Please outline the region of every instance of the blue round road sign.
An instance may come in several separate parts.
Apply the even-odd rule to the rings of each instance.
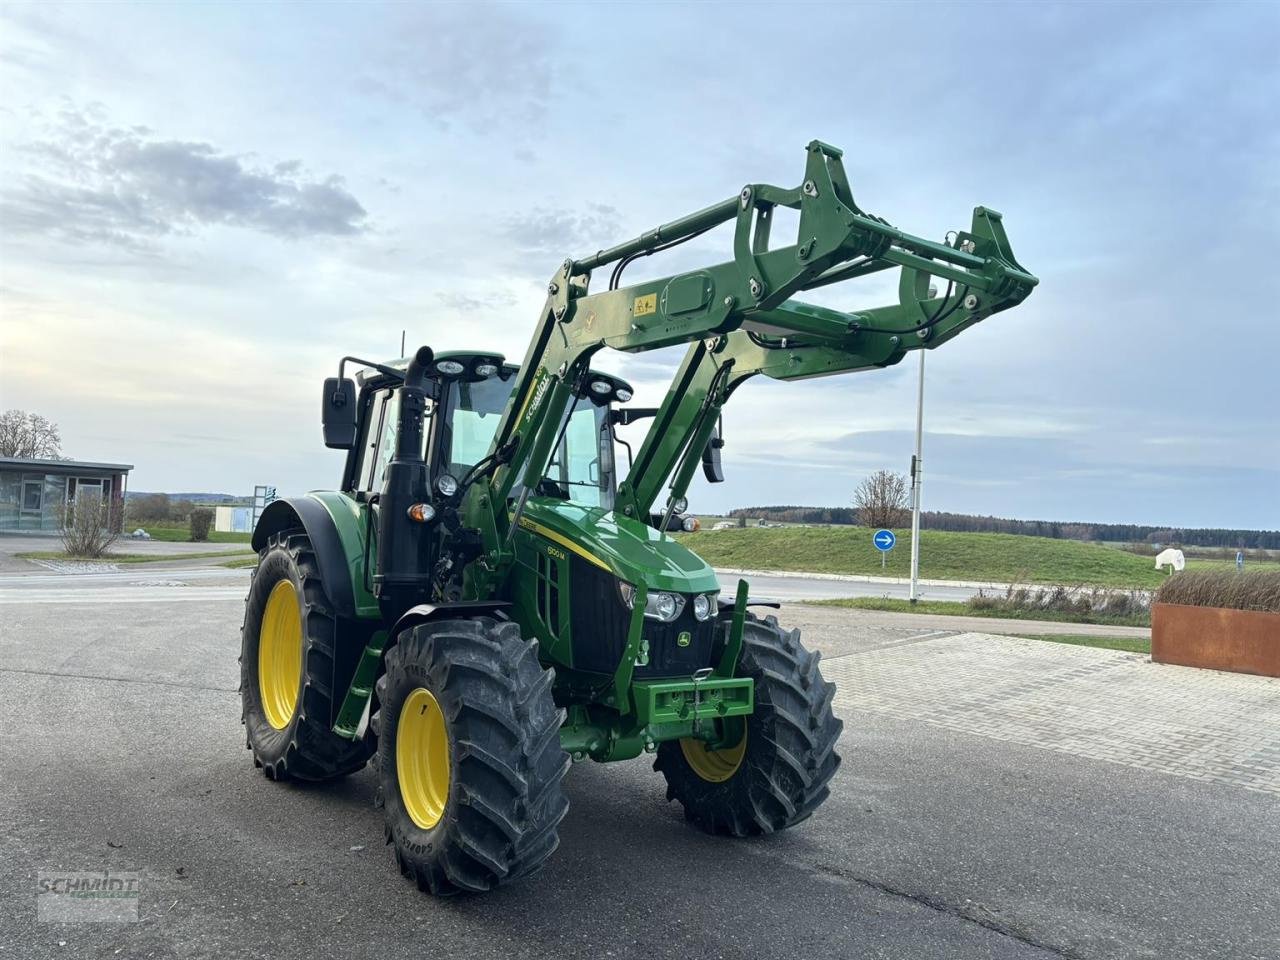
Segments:
[[[892,549],[896,542],[896,536],[892,531],[885,529],[880,529],[873,536],[873,542],[875,547],[882,552],[886,552]]]

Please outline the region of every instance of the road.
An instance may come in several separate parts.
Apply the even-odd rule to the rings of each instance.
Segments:
[[[159,600],[172,593],[172,600],[188,594],[173,594],[171,586],[198,585],[205,589],[219,589],[218,597],[242,596],[250,574],[247,569],[231,570],[216,566],[196,566],[189,561],[120,565],[114,570],[81,574],[55,572],[38,568],[27,562],[18,561],[0,573],[0,604],[63,600],[86,602],[99,597],[117,601],[148,598]],[[906,596],[906,586],[845,580],[753,575],[749,577],[752,598],[791,602],[853,596]],[[929,587],[926,598],[963,600],[977,592],[973,587]],[[726,594],[732,595],[738,579],[736,575],[725,573],[719,576]]]
[[[798,601],[863,596],[909,598],[908,584],[864,579],[805,576],[778,576],[753,573],[746,577],[751,582],[753,598],[787,601]],[[0,539],[0,593],[13,578],[37,576],[41,573],[31,562],[14,558],[17,552],[49,551],[57,547],[56,541],[47,538],[5,536]],[[117,548],[122,552],[158,555],[221,551],[236,553],[249,549],[243,544],[200,544],[151,541],[121,541]],[[158,572],[165,571],[176,579],[188,581],[194,568],[188,561],[177,560],[173,563],[120,564],[118,579],[155,580]],[[973,586],[927,583],[919,587],[918,594],[922,599],[963,601],[977,593],[979,588]],[[735,589],[739,575],[730,571],[718,571],[724,590],[729,594]],[[195,576],[221,575],[227,582],[247,579],[247,571],[216,574],[222,568],[214,568],[214,575],[207,569]],[[74,589],[77,584],[71,579],[61,585]]]
[[[772,576],[754,574],[746,577],[750,583],[752,598],[798,601],[850,597],[887,597],[909,599],[909,585],[903,584],[845,579]],[[959,601],[967,600],[978,592],[978,587],[926,585],[919,588],[918,595],[920,599]],[[736,589],[737,575],[717,571],[723,588],[728,596]]]
[[[172,563],[151,562],[144,564],[117,565],[116,570],[83,574],[54,572],[37,568],[28,562],[18,561],[5,568],[0,576],[0,603],[7,596],[29,601],[29,589],[55,587],[60,591],[102,587],[108,584],[154,584],[160,582],[183,584],[214,581],[241,585],[247,582],[250,573],[247,569],[229,570],[220,567],[196,566],[189,561],[176,560]],[[793,602],[855,596],[907,596],[907,586],[874,582],[820,578],[752,575],[747,578],[751,585],[751,598]],[[963,600],[977,593],[977,588],[962,586],[930,586],[922,589],[921,596],[927,599]],[[727,595],[732,595],[739,577],[730,573],[719,573],[722,586]]]
[[[812,820],[785,834],[748,841],[713,840],[689,829],[645,761],[573,768],[561,848],[535,880],[488,896],[444,902],[427,899],[399,877],[383,839],[369,770],[328,786],[271,784],[254,769],[244,746],[236,687],[243,571],[129,571],[96,577],[5,577],[0,618],[0,873],[0,956],[280,957],[432,955],[477,958],[549,957],[1050,958],[1274,960],[1280,921],[1280,682],[1151,665],[1134,655],[928,629],[854,612],[789,605],[781,614],[823,649],[846,725],[832,797]],[[34,920],[36,871],[108,868],[142,872],[141,923],[52,925]]]
[[[86,574],[39,572],[0,576],[0,607],[11,605],[54,604],[117,604],[182,602],[242,599],[251,571],[174,562],[121,566],[119,570]],[[858,623],[864,627],[883,626],[893,629],[918,632],[927,630],[978,631],[997,634],[1032,635],[1055,633],[1106,636],[1148,637],[1148,628],[1125,627],[988,618],[858,611]],[[751,577],[752,598],[792,603],[851,595],[848,581],[775,577]],[[826,630],[848,621],[847,611],[811,607],[803,614],[810,624]],[[721,576],[726,594],[735,590],[737,577]]]

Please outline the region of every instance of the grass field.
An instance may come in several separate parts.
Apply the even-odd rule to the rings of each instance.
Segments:
[[[1153,568],[1153,560],[1123,551],[1083,542],[1003,534],[922,531],[920,576],[925,579],[1074,584],[1123,588],[1155,588],[1165,577]],[[879,552],[871,545],[872,530],[854,527],[804,527],[795,526],[704,531],[682,536],[682,541],[714,566],[842,574],[909,576],[910,530],[897,531],[897,545],[889,554],[883,571]]]
[[[1150,654],[1150,639],[1137,638],[1070,635],[1042,634],[1044,635],[1019,635],[1023,639],[1027,639],[1107,649],[1113,649],[1133,653]]]
[[[147,525],[142,528],[155,540],[167,542],[190,542],[190,530],[188,524],[172,525]],[[207,543],[250,543],[251,535],[247,533],[235,533],[210,530]]]
[[[1237,569],[1234,561],[1222,559],[1187,557],[1186,562],[1186,570],[1232,570]],[[1270,561],[1248,560],[1245,564],[1245,571],[1262,569],[1267,570],[1280,570],[1280,562]]]
[[[879,611],[990,618],[1147,627],[1151,626],[1149,616],[1145,613],[1121,617],[1038,609],[1034,610],[975,609],[969,603],[962,601],[919,600],[914,606],[908,600],[883,597],[859,597],[808,601],[815,605]]]

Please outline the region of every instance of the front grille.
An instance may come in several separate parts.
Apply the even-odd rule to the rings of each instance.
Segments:
[[[623,604],[617,590],[615,576],[573,554],[570,560],[570,613],[573,665],[576,669],[611,674],[615,671],[625,647],[631,611]]]
[[[613,575],[574,555],[571,559],[570,595],[573,665],[576,669],[607,674],[614,674],[625,648],[631,613],[622,601]],[[716,632],[715,618],[699,623],[693,614],[691,597],[687,597],[682,615],[669,624],[650,619],[644,620],[643,635],[649,644],[649,664],[635,669],[635,678],[644,679],[688,676],[698,669],[710,665]],[[678,640],[682,632],[688,632],[690,640],[687,646],[680,646]]]

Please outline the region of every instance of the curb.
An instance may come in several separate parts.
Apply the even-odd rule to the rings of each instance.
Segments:
[[[713,568],[717,574],[741,576],[755,576],[864,583],[898,585],[908,585],[911,579],[896,577],[878,577],[866,575],[848,575],[806,572],[771,570],[760,570],[733,568]],[[984,581],[970,581],[925,579],[921,578],[916,581],[918,585],[924,586],[959,587],[1006,590],[1017,585],[1014,584]],[[1035,584],[1023,586],[1050,587],[1053,584]]]

